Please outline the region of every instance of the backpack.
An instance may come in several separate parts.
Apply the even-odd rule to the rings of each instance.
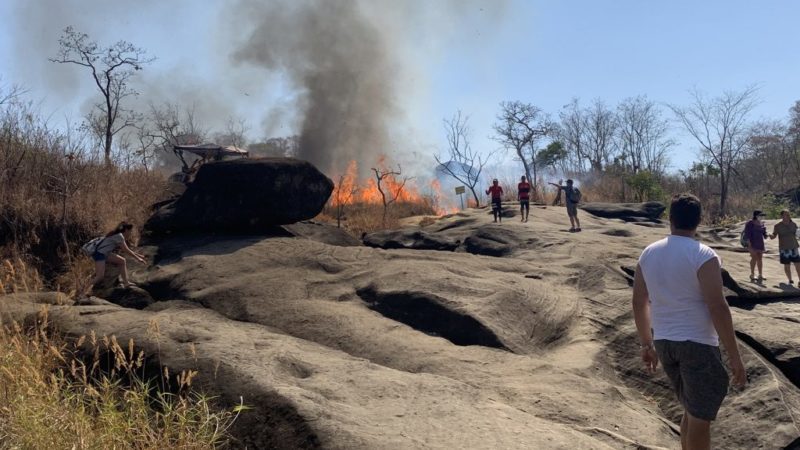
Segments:
[[[105,237],[98,237],[91,240],[85,244],[81,247],[82,251],[89,256],[93,256],[97,251],[100,246],[105,239]]]
[[[739,244],[744,248],[748,248],[749,244],[748,237],[745,232],[744,230],[743,230],[740,235]]]
[[[582,196],[582,195],[581,191],[577,188],[573,187],[572,191],[572,195],[570,197],[570,202],[575,203],[580,203]]]

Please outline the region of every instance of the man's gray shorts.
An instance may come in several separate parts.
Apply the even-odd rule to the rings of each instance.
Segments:
[[[660,361],[680,401],[692,417],[709,421],[716,419],[717,413],[728,390],[728,375],[722,362],[718,347],[687,341],[655,340],[655,347]]]
[[[568,215],[568,216],[573,217],[577,216],[577,205],[578,204],[567,201],[566,203],[566,207]]]

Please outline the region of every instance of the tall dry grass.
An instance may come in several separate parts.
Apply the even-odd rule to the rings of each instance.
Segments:
[[[24,328],[16,323],[0,328],[0,448],[22,449],[210,449],[223,447],[230,441],[228,430],[243,407],[227,410],[216,409],[212,399],[192,391],[192,380],[198,374],[192,370],[170,375],[166,368],[159,368],[160,380],[152,380],[145,375],[144,353],[137,350],[134,342],[121,343],[113,336],[96,336],[92,333],[74,340],[66,339],[53,332],[48,321],[47,309],[43,309],[34,325]],[[5,260],[0,277],[3,283],[1,292],[20,292],[42,284],[36,273]],[[171,380],[178,387],[176,392],[159,391],[158,386],[169,385]]]
[[[68,270],[81,244],[95,235],[102,234],[124,219],[141,226],[150,213],[149,206],[157,201],[164,191],[165,181],[163,174],[132,166],[125,170],[116,165],[105,165],[88,131],[80,128],[57,129],[50,126],[31,104],[20,101],[13,101],[0,106],[0,258],[21,258],[44,274],[50,288],[54,279]]]

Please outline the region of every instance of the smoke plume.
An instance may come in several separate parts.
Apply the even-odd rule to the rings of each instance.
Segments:
[[[415,126],[439,121],[439,117],[425,117],[430,100],[426,91],[443,50],[457,35],[459,44],[477,32],[495,29],[505,7],[502,0],[403,0],[233,0],[223,3],[209,2],[199,9],[191,0],[164,2],[143,0],[146,7],[134,11],[128,2],[120,0],[12,0],[15,63],[4,81],[26,80],[35,95],[49,99],[48,106],[85,114],[99,98],[89,77],[79,67],[51,63],[46,58],[56,54],[58,37],[69,24],[105,45],[122,39],[143,47],[158,59],[136,76],[134,88],[142,95],[129,98],[126,107],[148,114],[150,104],[170,103],[193,109],[204,126],[217,132],[231,116],[248,118],[251,141],[296,134],[300,136],[300,156],[332,175],[343,172],[350,160],[357,160],[362,170],[369,169],[384,154],[391,163],[402,162],[404,172],[431,168],[431,136],[420,136]],[[470,45],[481,46],[482,40],[473,40]]]
[[[235,61],[255,64],[272,71],[281,71],[288,75],[290,81],[301,93],[298,106],[301,119],[299,157],[310,161],[324,170],[343,170],[349,160],[374,163],[375,155],[389,151],[388,123],[397,118],[398,109],[395,97],[395,61],[384,36],[374,23],[369,21],[356,0],[310,0],[269,2],[245,1],[239,11],[246,11],[247,16],[259,18],[253,30],[233,55]]]

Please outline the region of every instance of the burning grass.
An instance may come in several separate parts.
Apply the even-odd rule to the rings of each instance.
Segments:
[[[398,227],[400,219],[415,216],[436,216],[445,214],[455,207],[444,207],[439,183],[435,179],[429,183],[424,193],[420,189],[416,179],[403,177],[401,171],[388,169],[382,157],[373,171],[375,176],[359,180],[357,162],[351,161],[345,173],[334,180],[336,185],[328,204],[318,219],[339,225],[358,238],[364,233]]]
[[[198,449],[221,448],[229,441],[228,431],[241,407],[232,411],[215,409],[211,398],[198,394],[191,389],[195,371],[171,375],[162,367],[160,383],[144,377],[144,354],[137,350],[133,341],[121,345],[114,336],[97,337],[93,334],[74,340],[66,340],[51,330],[46,309],[41,312],[35,325],[25,329],[17,323],[0,328],[0,448],[63,449],[161,449],[165,448]],[[24,292],[26,286],[42,285],[35,273],[6,261],[1,275],[4,283],[0,292]],[[157,385],[167,385],[171,379],[177,382],[177,393],[158,391]]]

